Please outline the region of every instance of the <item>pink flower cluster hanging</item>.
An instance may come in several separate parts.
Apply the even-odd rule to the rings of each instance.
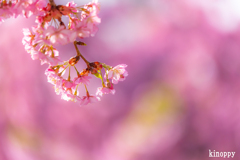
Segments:
[[[97,0],[93,0],[93,2],[78,7],[74,2],[69,2],[65,5],[56,5],[53,0],[49,0],[49,4],[43,0],[16,0],[14,1],[0,0],[0,22],[4,22],[4,19],[21,15],[27,18],[32,15],[35,15],[37,24],[30,29],[28,28],[23,29],[24,38],[22,40],[23,45],[25,46],[25,50],[30,54],[33,60],[37,59],[41,60],[41,64],[48,64],[49,66],[45,72],[49,83],[51,83],[54,87],[56,94],[60,95],[63,100],[78,102],[82,105],[86,105],[89,103],[95,102],[100,100],[100,96],[111,93],[115,94],[114,84],[124,80],[128,74],[125,69],[128,65],[123,64],[113,67],[100,62],[88,62],[78,49],[78,45],[86,45],[85,43],[76,40],[92,36],[94,36],[98,29],[97,26],[101,21],[98,15],[100,7]],[[70,58],[66,62],[60,59],[59,52],[56,48],[57,45],[64,45],[69,43],[73,43],[76,50],[76,56]],[[90,94],[87,88],[88,85],[90,85],[91,75],[100,79],[102,83],[101,87],[97,88],[96,94]],[[79,72],[75,65],[81,60],[86,63],[86,68]],[[79,95],[78,87],[81,85],[85,86],[86,95]],[[71,66],[75,69],[77,76],[73,78],[70,71]],[[69,20],[67,26],[62,20],[62,16],[66,16]],[[62,77],[67,71],[68,73],[67,78]]]

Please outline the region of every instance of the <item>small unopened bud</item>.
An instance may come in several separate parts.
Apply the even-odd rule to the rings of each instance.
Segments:
[[[97,70],[101,70],[102,68],[102,64],[99,62],[93,62],[89,64],[89,65]]]
[[[81,76],[86,75],[88,75],[89,71],[88,67],[87,69],[82,70],[82,72],[80,74]]]
[[[98,73],[97,69],[93,69],[93,67],[91,70],[91,74],[95,74]]]
[[[99,62],[94,62],[96,66],[96,67],[98,70],[102,69],[102,64]]]
[[[75,56],[75,57],[70,58],[69,63],[71,66],[75,65],[80,59],[80,57],[79,56]]]

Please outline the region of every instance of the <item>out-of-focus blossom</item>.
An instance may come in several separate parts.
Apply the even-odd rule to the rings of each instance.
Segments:
[[[115,93],[115,89],[113,88],[113,84],[110,82],[106,82],[106,85],[102,86],[104,87],[99,87],[97,90],[96,95],[102,96],[102,95],[111,93],[114,94]]]
[[[79,76],[74,78],[74,80],[73,80],[76,85],[81,83],[82,84],[89,85],[91,77],[87,75],[79,75]]]
[[[32,14],[37,15],[41,14],[42,10],[42,9],[46,4],[46,0],[15,0],[13,1],[3,0],[1,1],[0,10],[0,22],[3,21],[8,18],[12,17],[15,18],[19,15],[23,15],[24,17],[29,18]]]
[[[100,101],[100,98],[96,96],[87,94],[86,96],[81,97],[77,97],[78,101],[80,101],[80,106],[89,104],[90,103],[94,103]]]
[[[56,27],[50,26],[45,30],[45,36],[48,37],[49,35],[50,39],[50,42],[54,45],[59,44],[64,45],[68,43],[73,42],[76,40],[77,34],[74,32],[73,32],[70,30],[65,29],[64,26],[62,26],[58,29],[54,28]]]
[[[101,97],[101,102],[90,104],[90,107],[78,107],[80,103],[88,103],[83,84],[79,83],[77,93],[75,88],[66,92],[61,91],[62,80],[49,85],[44,82],[45,77],[40,74],[44,70],[42,66],[34,65],[19,42],[15,38],[21,39],[12,25],[6,26],[1,25],[1,50],[0,59],[1,65],[0,72],[1,86],[0,94],[2,98],[0,102],[0,141],[0,159],[6,160],[11,159],[27,159],[36,160],[43,159],[52,160],[61,159],[116,160],[209,160],[209,150],[221,152],[236,152],[234,159],[239,160],[240,144],[240,117],[239,109],[240,81],[240,53],[240,37],[238,23],[238,13],[231,17],[230,26],[234,24],[235,27],[227,30],[222,26],[223,20],[219,18],[219,12],[233,10],[228,4],[238,0],[226,1],[210,1],[215,5],[222,4],[217,12],[205,11],[198,5],[191,6],[191,3],[211,2],[206,0],[192,1],[187,0],[179,1],[159,1],[116,1],[103,3],[103,9],[101,16],[103,22],[95,40],[87,39],[82,40],[88,45],[80,49],[81,53],[87,51],[86,58],[92,58],[108,64],[119,64],[119,60],[130,65],[126,68],[129,75],[126,83],[113,84],[116,91],[115,96],[109,95]],[[88,72],[88,77],[92,77],[91,82],[87,87],[90,93],[94,93],[101,84],[102,77],[106,88],[107,78],[112,84],[112,80],[107,76],[105,80],[101,75],[105,74],[104,69],[109,70],[114,67],[104,65],[101,73],[97,67],[78,64],[77,68],[81,76]],[[59,50],[60,55],[65,61],[54,67],[52,76],[56,76],[65,69],[65,74],[61,74],[60,78],[68,79],[68,54],[75,54],[73,47],[68,45],[66,54]],[[59,96],[55,96],[51,88],[56,85],[60,89]],[[71,82],[78,75],[71,64]],[[20,26],[26,26],[25,20],[14,23]],[[5,29],[9,27],[12,31],[6,34]],[[39,44],[36,48],[37,52],[43,44]],[[94,76],[98,77],[100,81],[95,81]],[[213,18],[215,22],[209,21],[209,17]],[[69,102],[62,101],[59,97],[69,101]],[[230,15],[223,14],[224,18]],[[100,55],[103,51],[105,56]],[[92,70],[95,74],[91,74]]]

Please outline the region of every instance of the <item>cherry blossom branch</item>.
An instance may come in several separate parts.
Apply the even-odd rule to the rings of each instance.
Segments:
[[[77,56],[79,56],[83,59],[89,69],[90,65],[89,66],[90,63],[84,58],[86,57],[83,57],[78,48],[77,45],[81,45],[85,44],[79,41],[77,42],[78,41],[74,41],[74,45],[77,52]]]
[[[86,44],[76,40],[79,38],[81,39],[94,36],[98,29],[97,26],[101,21],[98,14],[100,8],[97,0],[93,0],[93,2],[79,6],[73,2],[68,2],[65,6],[61,5],[55,4],[54,0],[50,0],[47,5],[44,0],[36,0],[32,1],[28,0],[14,1],[9,1],[3,0],[0,4],[1,11],[0,16],[0,22],[3,22],[5,18],[16,17],[22,15],[27,18],[32,15],[36,15],[36,21],[37,25],[32,27],[32,29],[24,28],[23,31],[24,37],[22,41],[26,51],[30,54],[33,60],[39,59],[42,64],[48,64],[49,66],[45,72],[48,82],[54,85],[54,87],[56,94],[61,95],[61,98],[68,101],[80,101],[80,105],[85,105],[89,103],[95,102],[100,100],[100,96],[111,93],[111,94],[115,94],[114,84],[124,80],[128,74],[125,69],[128,65],[123,64],[113,67],[97,61],[95,62],[89,62],[80,52],[77,45],[86,45]],[[59,52],[56,48],[56,45],[64,45],[69,43],[73,43],[77,53],[76,57],[72,57],[67,61],[63,61],[60,59]],[[90,84],[91,75],[93,75],[97,78],[101,79],[102,87],[98,87],[95,95],[90,94],[86,86]],[[86,63],[87,67],[80,72],[78,70],[75,65],[81,59]],[[78,86],[84,85],[86,90],[86,96],[79,96]],[[62,21],[63,16],[69,17],[68,25],[65,25]],[[72,77],[71,68],[73,66],[77,73],[76,77]],[[64,75],[68,67],[69,71],[66,79]],[[101,71],[104,67],[105,74]],[[27,5],[23,2],[27,2]]]

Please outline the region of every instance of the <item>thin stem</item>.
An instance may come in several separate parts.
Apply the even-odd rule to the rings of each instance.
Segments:
[[[84,58],[78,49],[77,45],[77,41],[74,41],[74,45],[77,52],[77,56],[80,56],[84,61],[88,67],[90,66],[89,63],[85,58],[85,56]]]
[[[51,56],[52,57],[54,58],[55,56],[53,50],[53,48],[51,48],[51,53],[52,51]]]
[[[107,71],[105,67],[104,70],[105,68],[106,80],[108,84],[109,82]]]
[[[80,56],[80,53],[77,47],[76,42],[77,41],[74,41],[74,45],[77,52],[77,56]]]
[[[76,71],[78,76],[80,75],[80,74],[74,64],[74,67]]]
[[[89,97],[90,96],[88,91],[86,85],[84,84],[86,91],[87,96]]]
[[[66,68],[62,69],[64,70],[60,72],[59,75],[60,75],[66,70],[69,65],[67,65]]]
[[[74,94],[75,95],[77,95],[77,90],[79,85],[79,83],[76,87]]]
[[[84,58],[86,57],[84,57],[80,54],[79,56],[82,58],[89,68],[89,62]]]
[[[54,17],[52,22],[54,23],[55,27],[59,28],[59,26],[56,20],[56,18],[55,20]]]
[[[71,66],[69,66],[69,71],[68,80],[69,82],[71,78],[70,75],[70,70]]]
[[[106,68],[104,68],[105,70],[106,75],[106,79],[108,79],[108,76]]]
[[[100,78],[102,81],[102,86],[105,87],[105,86],[102,74],[101,70],[99,70],[100,72],[100,76],[101,74]]]

